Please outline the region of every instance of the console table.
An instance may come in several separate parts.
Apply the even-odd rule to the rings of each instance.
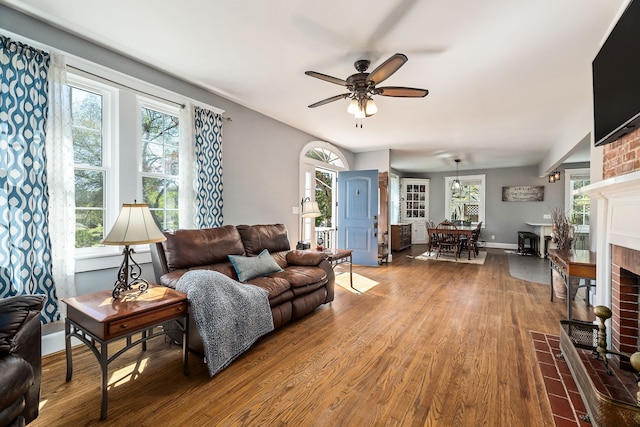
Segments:
[[[142,344],[142,350],[146,351],[146,340],[168,333],[160,326],[168,322],[175,322],[183,334],[183,343],[182,354],[184,375],[188,375],[188,338],[189,328],[187,295],[169,288],[150,284],[149,290],[141,293],[122,294],[120,298],[114,300],[111,290],[96,292],[62,300],[67,306],[67,316],[65,322],[65,343],[67,368],[66,375],[66,382],[71,380],[73,368],[72,363],[71,338],[75,337],[85,344],[92,351],[100,365],[102,380],[101,420],[106,419],[108,398],[107,381],[108,365],[126,351],[138,344]],[[126,338],[126,345],[111,356],[108,352],[108,347],[112,342]],[[137,334],[141,337],[134,340],[131,338]],[[154,327],[159,329],[154,333]]]
[[[572,305],[571,305],[573,290],[583,287],[589,288],[595,286],[591,281],[596,279],[596,253],[588,250],[576,250],[570,249],[566,250],[550,249],[548,254],[548,258],[550,262],[550,291],[551,301],[553,301],[554,292],[553,287],[553,270],[557,271],[562,278],[567,288],[567,307],[568,319],[572,321]],[[578,278],[585,279],[585,285],[580,285],[572,289],[571,278]]]

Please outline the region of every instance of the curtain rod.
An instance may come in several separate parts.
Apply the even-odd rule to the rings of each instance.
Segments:
[[[143,95],[148,96],[167,102],[171,103],[180,107],[181,108],[185,108],[185,104],[178,102],[156,95],[149,93],[115,81],[93,73],[71,65],[67,64],[66,67],[70,68],[100,79],[114,84],[119,86],[133,91]]]

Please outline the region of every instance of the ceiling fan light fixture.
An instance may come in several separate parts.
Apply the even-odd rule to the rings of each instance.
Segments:
[[[350,114],[356,114],[360,108],[359,107],[359,103],[357,99],[355,98],[353,98],[350,102],[348,106],[347,111]]]
[[[349,92],[327,98],[309,105],[308,108],[314,108],[343,99],[351,99],[347,108],[348,113],[354,115],[356,119],[356,127],[362,127],[362,119],[376,114],[378,109],[372,98],[373,95],[404,98],[412,98],[425,97],[429,90],[397,86],[375,87],[388,78],[407,62],[406,54],[396,53],[389,58],[371,72],[367,73],[370,64],[369,60],[359,60],[354,63],[357,73],[351,75],[345,79],[341,79],[313,71],[305,71],[306,75],[338,85],[346,87]]]
[[[373,115],[377,113],[378,109],[375,103],[372,98],[368,98],[365,105],[365,116],[369,116]]]

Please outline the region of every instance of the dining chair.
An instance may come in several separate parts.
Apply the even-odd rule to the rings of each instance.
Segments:
[[[436,230],[438,245],[436,259],[443,253],[453,254],[457,262],[459,251],[459,234],[455,233],[451,233],[451,230],[457,230],[457,227],[452,222],[444,221],[437,225]]]
[[[468,249],[468,245],[472,250],[476,258],[479,253],[479,248],[478,244],[481,228],[482,222],[479,222],[475,229],[471,233],[471,238],[469,239],[465,236],[461,236],[459,248],[459,253],[461,253]]]
[[[427,225],[427,230],[431,230],[431,231],[428,236],[428,252],[430,257],[432,252],[433,249],[437,249],[438,243],[438,238],[437,233],[433,230],[437,227],[436,226],[435,222],[432,220],[428,220],[426,221]]]

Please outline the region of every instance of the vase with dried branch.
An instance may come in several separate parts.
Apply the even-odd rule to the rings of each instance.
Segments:
[[[555,208],[551,210],[552,222],[552,240],[556,245],[558,249],[570,249],[572,244],[573,236],[573,227],[569,218],[565,215],[563,210],[559,208]]]

